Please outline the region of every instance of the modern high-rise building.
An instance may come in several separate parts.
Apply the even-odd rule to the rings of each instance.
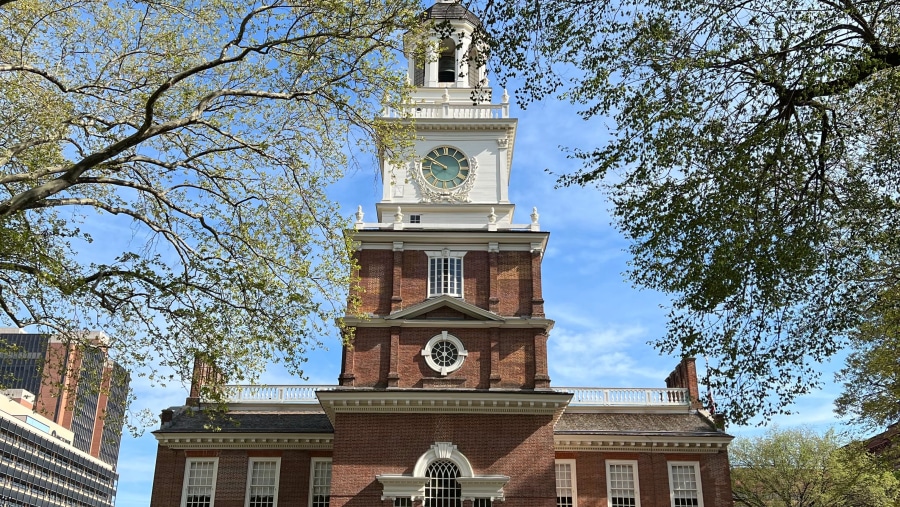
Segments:
[[[162,411],[151,507],[498,507],[728,507],[732,505],[728,450],[731,439],[702,408],[694,359],[680,357],[665,386],[642,388],[563,387],[550,384],[547,347],[554,324],[545,313],[541,264],[551,235],[542,229],[536,209],[518,223],[509,196],[517,120],[509,117],[509,96],[493,104],[472,38],[478,19],[457,1],[438,1],[422,18],[444,26],[431,41],[434,55],[410,55],[408,78],[415,87],[407,111],[388,111],[388,121],[415,122],[415,150],[401,166],[381,161],[383,192],[370,222],[360,208],[352,235],[357,250],[359,311],[347,315],[344,322],[355,328],[351,344],[345,347],[336,386],[236,386],[227,414],[214,418],[200,410],[202,389],[194,384],[187,404]]]
[[[103,333],[88,333],[76,340],[66,340],[52,335],[28,333],[18,329],[0,328],[0,385],[5,389],[23,389],[35,395],[34,411],[73,433],[72,446],[116,468],[126,407],[130,378],[127,371],[108,357],[106,350],[108,339]]]
[[[115,502],[115,495],[118,477],[113,464],[107,463],[73,446],[74,433],[33,411],[34,395],[22,389],[11,389],[0,395],[0,507],[112,507]]]

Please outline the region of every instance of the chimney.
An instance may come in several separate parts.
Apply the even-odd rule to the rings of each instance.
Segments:
[[[667,388],[684,388],[688,390],[691,408],[696,409],[702,408],[702,404],[700,400],[695,360],[695,358],[683,358],[670,375],[665,380]]]
[[[199,353],[195,355],[191,383],[189,396],[186,400],[186,406],[199,406],[201,399],[201,395],[209,384],[214,384],[219,383],[223,380],[217,372],[215,366],[206,360],[203,355]]]

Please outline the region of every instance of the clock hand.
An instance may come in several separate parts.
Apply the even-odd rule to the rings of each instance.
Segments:
[[[449,169],[449,167],[445,165],[430,157],[425,157],[427,161],[428,160],[430,161],[434,164],[436,164],[445,169]]]

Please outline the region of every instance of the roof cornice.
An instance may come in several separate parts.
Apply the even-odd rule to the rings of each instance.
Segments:
[[[554,434],[555,451],[626,452],[685,453],[717,453],[726,449],[733,437],[722,433],[706,435],[662,435],[640,434],[597,434],[568,432]]]
[[[284,433],[266,432],[244,433],[206,431],[201,433],[153,433],[160,446],[172,449],[290,449],[331,450],[333,445],[333,433]]]
[[[502,323],[505,319],[494,313],[478,307],[456,297],[445,295],[431,298],[385,317],[385,320],[400,320],[416,317],[442,307],[448,307],[470,316],[486,321],[498,322]]]
[[[318,391],[316,395],[333,425],[337,413],[430,413],[453,414],[495,414],[558,415],[564,410],[571,398],[571,394],[548,391],[515,391],[477,392],[447,389],[436,391],[410,390],[359,390]]]
[[[451,327],[455,329],[515,328],[540,329],[549,332],[555,324],[553,320],[542,318],[504,318],[500,320],[463,320],[441,319],[412,319],[406,320],[390,319],[378,316],[363,317],[345,316],[341,321],[344,325],[359,328],[399,327],[404,328],[422,328]]]

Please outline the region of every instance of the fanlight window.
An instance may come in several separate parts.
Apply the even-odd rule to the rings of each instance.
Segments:
[[[426,483],[424,507],[461,507],[461,488],[457,479],[460,475],[459,468],[451,460],[438,460],[431,463],[426,470],[426,477],[430,480]]]

